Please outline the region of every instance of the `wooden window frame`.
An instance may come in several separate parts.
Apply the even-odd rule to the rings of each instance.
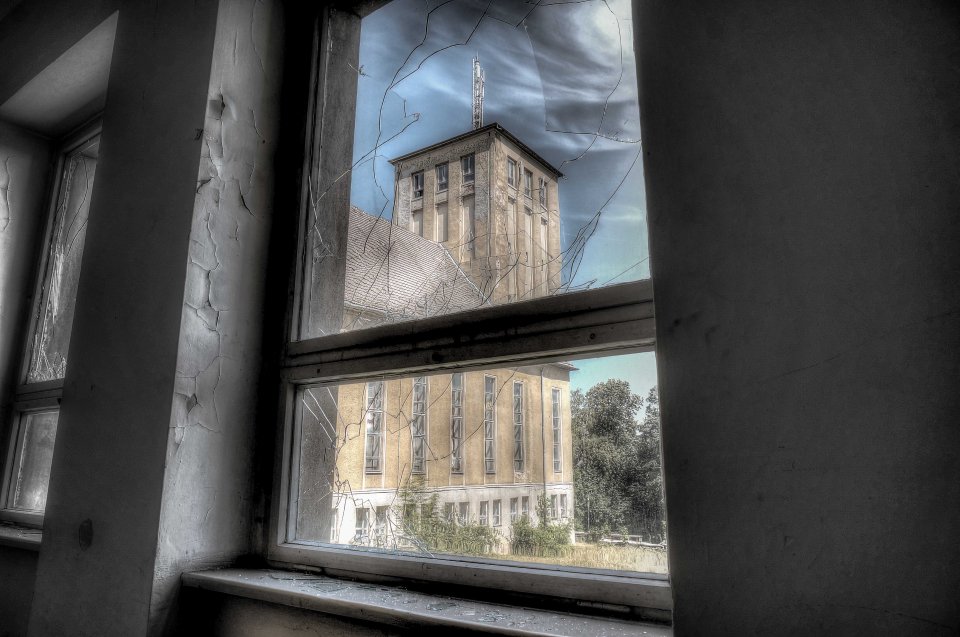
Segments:
[[[653,351],[655,344],[654,307],[651,281],[647,280],[487,307],[472,311],[294,341],[299,332],[306,227],[309,218],[311,177],[352,158],[353,129],[346,135],[341,109],[344,95],[355,95],[356,72],[350,80],[346,63],[358,61],[360,19],[386,2],[359,2],[349,11],[329,5],[320,8],[314,30],[314,52],[301,197],[300,237],[290,313],[290,333],[281,362],[281,399],[272,505],[267,536],[266,558],[271,565],[445,584],[462,584],[554,599],[633,608],[635,616],[668,620],[672,606],[669,578],[665,575],[558,566],[456,555],[376,552],[295,538],[298,502],[293,498],[299,478],[295,420],[297,391],[305,385],[394,379],[419,374],[479,371],[608,355]],[[349,215],[349,202],[340,202],[330,216]],[[499,499],[490,499],[490,522],[494,514]],[[334,63],[344,66],[344,73],[332,73]]]
[[[57,149],[57,158],[49,190],[46,194],[47,207],[43,233],[43,241],[36,257],[37,264],[33,282],[34,292],[30,306],[30,315],[20,345],[20,365],[17,371],[18,380],[9,414],[9,426],[0,430],[9,431],[9,436],[5,440],[5,454],[0,456],[2,472],[0,476],[0,521],[33,528],[42,528],[45,511],[18,509],[12,507],[10,502],[11,492],[14,487],[14,473],[19,471],[25,417],[32,413],[56,410],[59,415],[64,379],[30,382],[29,373],[34,345],[34,337],[47,297],[46,280],[49,264],[52,235],[57,221],[59,202],[68,158],[71,154],[89,144],[101,134],[103,124],[98,118],[93,124],[89,123],[64,137]]]

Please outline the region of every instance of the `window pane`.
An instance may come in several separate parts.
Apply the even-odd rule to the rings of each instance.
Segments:
[[[65,158],[45,259],[40,301],[31,342],[31,352],[26,378],[28,383],[59,379],[64,377],[88,215],[99,149],[99,136],[70,153]]]
[[[20,434],[17,444],[16,463],[10,487],[9,500],[9,508],[31,511],[43,511],[45,507],[58,419],[58,410],[37,412],[28,412],[21,415],[20,422]]]
[[[303,287],[300,294],[299,339],[574,291],[648,277],[646,228],[631,10],[628,2],[532,4],[518,0],[489,4],[458,0],[430,7],[413,0],[395,0],[362,19],[358,61],[337,56],[330,70],[357,83],[353,155],[315,185],[306,227]],[[477,55],[484,70],[483,127],[472,128],[473,58]],[[328,227],[332,218],[342,218],[349,229]],[[528,208],[508,204],[520,194]]]
[[[467,554],[499,559],[588,567],[662,572],[666,571],[655,366],[652,353],[519,367],[351,382],[300,390],[298,402],[299,484],[290,501],[298,520],[292,540],[380,548],[403,552]]]

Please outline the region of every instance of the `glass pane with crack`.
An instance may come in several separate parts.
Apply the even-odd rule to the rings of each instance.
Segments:
[[[16,464],[9,493],[9,507],[17,510],[34,511],[43,511],[45,507],[58,419],[59,410],[28,412],[21,415],[20,434],[16,451]]]
[[[50,229],[38,310],[34,323],[29,363],[25,380],[29,383],[62,379],[65,373],[67,357],[92,190],[98,158],[100,137],[96,136],[64,156],[63,168],[55,210]]]
[[[296,513],[296,528],[290,540],[405,553],[473,555],[481,558],[607,569],[666,573],[664,512],[660,468],[659,421],[654,354],[646,353],[510,368],[487,369],[398,378],[382,378],[303,388],[297,396],[298,482],[291,504]]]
[[[394,0],[362,20],[358,54],[339,50],[331,58],[330,73],[348,77],[357,94],[352,159],[336,169],[321,168],[312,190],[307,222],[299,339],[542,297],[649,277],[649,270],[631,11],[626,0],[543,2],[459,0],[435,1]]]

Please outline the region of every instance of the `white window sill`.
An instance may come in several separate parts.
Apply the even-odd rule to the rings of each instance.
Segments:
[[[39,551],[41,546],[42,534],[42,529],[28,528],[14,525],[2,524],[0,527],[0,545],[35,551]]]
[[[589,635],[599,637],[671,637],[673,633],[669,626],[527,608],[441,596],[408,590],[402,587],[362,583],[316,574],[271,570],[245,569],[224,569],[183,574],[181,582],[184,586],[291,607],[306,609],[338,616],[392,625],[417,626],[463,630],[490,634],[557,637]]]

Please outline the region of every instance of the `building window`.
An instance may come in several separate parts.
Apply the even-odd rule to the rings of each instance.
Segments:
[[[36,284],[27,342],[23,346],[24,358],[10,416],[12,420],[2,480],[3,489],[0,493],[0,520],[32,526],[41,526],[45,508],[59,413],[59,405],[65,373],[93,185],[98,163],[100,142],[99,127],[76,134],[62,146],[50,206],[51,213],[46,225],[38,280]]]
[[[366,384],[365,438],[365,473],[378,473],[382,472],[383,454],[383,399],[384,381],[371,381]]]
[[[423,171],[418,171],[411,175],[413,198],[422,198],[424,191],[424,175]]]
[[[496,472],[495,461],[496,406],[496,378],[489,376],[484,376],[484,404],[483,419],[484,441],[484,451],[485,473],[492,474]]]
[[[509,186],[516,187],[517,183],[517,175],[518,165],[516,161],[512,158],[507,158],[506,171],[507,182]]]
[[[469,502],[459,502],[458,519],[458,523],[465,525],[469,523]]]
[[[533,175],[530,170],[524,169],[524,193],[527,198],[532,197],[533,179]]]
[[[475,178],[475,155],[471,153],[471,154],[461,157],[461,170],[463,183],[472,183]]]
[[[463,474],[463,373],[453,373],[451,379],[451,473]]]
[[[511,523],[515,523],[518,519],[519,513],[519,505],[518,498],[510,498],[510,519]]]
[[[412,473],[424,473],[426,469],[426,437],[427,379],[424,375],[413,378],[413,394],[412,415],[410,423],[411,428],[412,458]]]
[[[383,573],[389,557],[329,546],[327,497],[347,499],[339,514],[348,516],[357,503],[397,500],[398,511],[412,508],[437,518],[437,507],[453,521],[465,500],[478,501],[480,521],[502,528],[502,500],[511,500],[511,517],[532,507],[539,520],[539,496],[546,490],[572,493],[574,475],[550,472],[549,444],[572,444],[570,405],[552,404],[541,379],[565,392],[574,366],[564,361],[653,348],[652,285],[636,279],[619,289],[584,289],[594,284],[570,280],[569,293],[540,298],[529,285],[519,296],[530,300],[512,311],[497,277],[517,268],[517,256],[526,249],[527,269],[534,264],[535,229],[516,219],[506,248],[499,201],[488,205],[500,179],[504,131],[494,127],[447,142],[415,150],[417,159],[398,158],[390,180],[369,188],[352,173],[336,185],[344,196],[316,197],[331,190],[329,177],[352,165],[353,147],[336,136],[344,121],[335,116],[342,104],[313,103],[312,144],[323,138],[325,157],[337,159],[332,169],[307,162],[300,214],[296,294],[282,366],[284,445],[275,483],[290,493],[275,504],[272,521],[279,531],[268,545],[269,559],[321,568],[338,566],[373,576]],[[524,564],[531,575],[513,579],[507,561],[530,562],[502,541],[467,560],[453,557],[449,542],[412,533],[416,547],[398,542],[402,533],[389,534],[393,552],[419,551],[418,564],[399,563],[395,576],[417,578],[424,563],[438,582],[469,581],[534,594],[543,582],[558,580],[563,594],[593,602],[628,605],[663,592],[626,573],[598,599],[581,578],[564,575],[561,568]],[[374,213],[354,223],[363,198],[394,191],[393,218],[407,220],[422,202],[412,201],[408,189],[422,195],[425,183],[405,182],[404,165],[436,166],[429,156],[458,158],[461,147],[481,141],[493,150],[479,179],[461,163],[464,184],[472,174],[478,183],[461,191],[450,212],[448,241],[441,245],[385,223],[381,242]],[[450,454],[451,472],[411,480],[412,463],[405,462],[408,436],[420,434],[404,422],[414,416],[412,378],[449,373],[452,393],[435,392],[425,407],[424,452],[441,461]],[[531,389],[522,400],[520,439],[529,438],[530,448],[521,448],[524,471],[532,475],[523,481],[497,471],[510,472],[507,456],[496,463],[497,444],[510,445],[509,429],[498,432],[496,405],[500,391],[509,397],[514,380],[521,380]],[[326,8],[323,33],[334,39],[319,46],[321,69],[359,68],[351,50],[355,31],[340,39],[337,20],[359,27],[361,13]],[[587,235],[569,248],[554,236],[557,285],[585,251]],[[326,411],[314,412],[298,404],[309,391],[329,390]],[[334,89],[348,95],[358,79],[355,71],[314,93],[322,98]],[[433,205],[424,204],[422,234],[434,239]],[[565,217],[555,201],[555,227],[576,222],[580,209]],[[371,379],[381,378],[378,405],[369,404]],[[518,159],[512,158],[508,178],[513,188],[519,183]],[[610,191],[605,183],[581,186],[587,191]],[[361,192],[356,201],[345,195],[350,186]],[[594,276],[594,265],[584,258],[583,270]],[[446,445],[447,408],[450,412],[450,444]],[[604,217],[606,236],[618,230]],[[612,326],[608,319],[613,311],[623,320]],[[528,148],[550,148],[539,138]],[[371,262],[358,270],[357,255]],[[345,333],[355,325],[377,327]],[[451,372],[469,368],[467,379]],[[364,313],[365,323],[354,320],[354,313]],[[516,240],[524,233],[528,248]]]
[[[559,501],[559,516],[562,520],[566,520],[568,516],[567,513],[567,494],[560,494]]]
[[[550,496],[549,513],[549,518],[553,520],[557,518],[558,504],[558,495],[554,494]]]
[[[358,543],[365,544],[369,544],[369,509],[364,507],[358,507],[355,511],[355,530],[354,541]]]
[[[388,538],[388,506],[377,506],[375,510],[375,521],[373,533],[374,544],[379,547],[386,546]]]
[[[513,386],[514,439],[514,470],[521,473],[524,469],[524,457],[523,434],[524,422],[523,385],[522,381],[514,381]]]
[[[444,163],[436,166],[435,169],[436,173],[437,189],[438,192],[446,191],[448,188],[448,163]]]
[[[529,502],[529,497],[524,495],[521,499],[521,515],[528,520],[530,519]]]
[[[559,388],[552,388],[552,420],[553,442],[553,464],[554,472],[558,473],[562,471],[562,437],[561,428],[562,424],[561,419],[561,392]]]
[[[547,203],[547,197],[546,188],[547,188],[545,180],[541,177],[539,180],[538,188],[539,202],[542,207],[546,207]]]
[[[455,508],[454,503],[449,502],[444,504],[444,519],[448,522],[452,523],[455,522],[456,516]]]
[[[413,233],[417,235],[422,237],[424,232],[423,227],[423,210],[412,211],[411,218],[411,229]]]
[[[448,240],[448,203],[442,203],[437,206],[436,223],[436,241],[442,243]]]

